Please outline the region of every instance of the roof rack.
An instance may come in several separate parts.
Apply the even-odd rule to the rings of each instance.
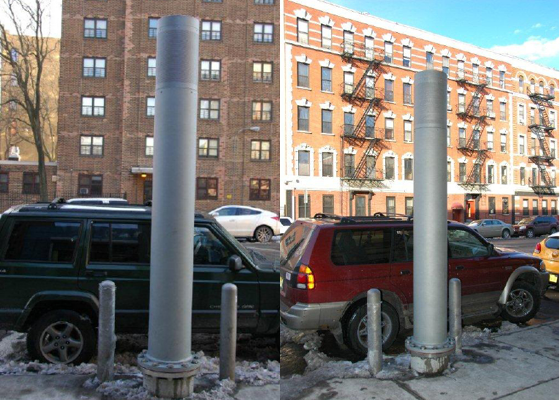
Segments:
[[[316,213],[313,218],[314,219],[332,219],[339,220],[343,217],[336,215],[321,213]]]
[[[65,204],[66,202],[66,200],[65,199],[61,197],[56,197],[58,198],[53,199],[53,201],[49,203],[48,207],[46,208],[51,209],[56,209],[58,208],[58,204]]]
[[[394,221],[409,222],[414,218],[410,215],[398,214],[392,214],[390,217],[380,212],[376,212],[371,216],[353,216],[343,217],[339,220],[341,224],[348,224],[367,223],[385,221]]]

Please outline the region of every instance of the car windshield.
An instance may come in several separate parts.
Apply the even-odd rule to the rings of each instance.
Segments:
[[[526,218],[522,219],[519,223],[520,225],[524,225],[529,223],[533,221],[533,218]]]

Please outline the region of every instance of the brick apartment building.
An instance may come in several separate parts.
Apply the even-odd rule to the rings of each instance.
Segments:
[[[281,208],[284,214],[297,218],[321,212],[345,215],[370,215],[376,212],[410,214],[413,208],[414,102],[414,73],[427,69],[443,70],[448,76],[448,217],[460,221],[489,217],[511,222],[533,214],[556,214],[558,205],[558,71],[431,33],[385,20],[320,0],[282,0],[283,44],[281,50],[281,68],[283,72],[281,94],[283,113],[281,123]]]
[[[132,202],[142,202],[151,199],[157,21],[161,17],[173,14],[191,15],[200,18],[200,63],[197,180],[197,208],[206,211],[225,204],[246,204],[275,211],[279,211],[279,133],[280,107],[279,98],[279,5],[273,0],[189,0],[147,1],[143,0],[63,1],[62,21],[60,99],[59,103],[58,192],[92,196],[111,195],[124,195]]]

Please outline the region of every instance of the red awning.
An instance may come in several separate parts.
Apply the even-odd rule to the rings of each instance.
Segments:
[[[462,204],[459,202],[453,202],[451,205],[451,209],[454,210],[463,210],[464,208],[463,204]]]

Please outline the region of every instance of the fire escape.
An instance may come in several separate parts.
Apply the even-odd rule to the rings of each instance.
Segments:
[[[373,157],[374,152],[380,150],[382,140],[382,130],[375,128],[375,120],[380,114],[382,107],[382,90],[376,87],[376,82],[382,71],[381,63],[384,58],[379,54],[375,53],[373,48],[362,47],[358,49],[353,42],[342,42],[341,58],[356,67],[356,71],[364,71],[357,83],[353,84],[342,82],[341,97],[351,105],[360,109],[363,113],[357,122],[345,123],[342,127],[342,160],[341,164],[342,170],[342,182],[352,187],[377,187],[383,178],[380,170],[376,169],[376,157]],[[344,149],[350,146],[363,149],[362,155],[355,167],[347,169],[344,163]]]
[[[459,103],[457,106],[457,116],[466,122],[470,123],[475,122],[475,125],[469,137],[459,138],[458,148],[465,156],[472,157],[476,157],[474,164],[464,181],[458,183],[467,190],[480,192],[488,190],[488,186],[483,179],[484,164],[489,155],[487,148],[481,147],[481,136],[484,130],[487,114],[485,110],[481,108],[481,104],[484,90],[487,85],[485,78],[480,74],[473,76],[473,80],[469,82],[464,75],[456,81],[463,87],[468,86],[474,87],[475,90],[469,103]]]
[[[527,93],[530,98],[538,107],[539,119],[532,122],[529,126],[530,131],[538,138],[540,144],[539,149],[531,149],[534,153],[528,159],[537,166],[539,172],[536,181],[530,181],[530,186],[537,195],[541,195],[554,194],[555,183],[553,182],[546,169],[549,166],[553,165],[554,156],[551,152],[547,142],[547,137],[552,135],[554,127],[550,122],[547,110],[547,107],[552,106],[551,101],[555,96],[545,93],[544,89],[539,88],[539,93],[532,88],[528,88]]]

